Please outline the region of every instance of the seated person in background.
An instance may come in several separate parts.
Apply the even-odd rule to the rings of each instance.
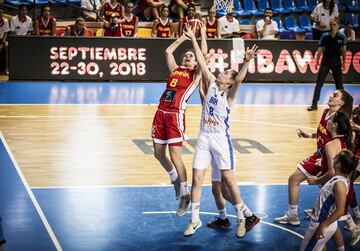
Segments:
[[[173,36],[173,22],[168,18],[169,12],[169,7],[165,6],[164,5],[161,9],[160,14],[160,18],[156,19],[154,22],[152,29],[152,37],[165,38],[169,38]]]
[[[86,36],[86,32],[85,34],[86,29],[85,25],[85,21],[83,18],[79,17],[80,18],[77,18],[74,24],[75,25],[70,25],[65,29],[64,36],[76,36],[74,37],[82,36]]]
[[[192,0],[170,0],[169,8],[170,10],[170,16],[175,18],[182,19],[184,16],[185,11],[187,10],[190,4],[194,4]]]
[[[127,37],[135,37],[137,36],[138,28],[138,17],[132,14],[132,11],[134,7],[134,4],[130,1],[129,1],[125,3],[125,14],[124,19],[121,20],[121,22],[122,36]]]
[[[240,32],[239,21],[235,18],[233,17],[234,11],[234,7],[232,6],[225,16],[222,17],[218,19],[220,32],[222,38],[229,38],[240,37]]]
[[[41,9],[41,15],[37,17],[34,23],[34,27],[35,35],[46,36],[55,36],[56,34],[56,19],[52,16],[51,15],[51,10],[49,5],[43,5]]]
[[[122,36],[121,32],[120,21],[125,16],[124,11],[124,6],[121,4],[116,1],[118,0],[112,0],[109,2],[105,2],[100,9],[99,20],[103,22],[104,32],[103,36],[115,36],[120,37]]]
[[[221,37],[220,32],[218,20],[216,17],[216,11],[215,7],[213,7],[208,10],[208,17],[207,17],[203,19],[203,22],[206,28],[206,37],[209,38],[219,38]]]
[[[180,18],[178,30],[179,36],[180,37],[185,29],[187,25],[193,30],[196,37],[199,38],[200,36],[200,24],[201,20],[199,20],[196,16],[196,10],[194,5],[192,4],[190,4],[187,9],[186,12],[186,16],[181,19]]]
[[[347,22],[345,27],[339,30],[339,32],[343,33],[346,37],[347,37],[348,41],[355,41],[356,37],[355,39],[355,31],[353,29],[353,25],[351,21],[349,21]]]
[[[20,5],[18,15],[12,17],[10,24],[10,27],[11,35],[14,36],[18,35],[19,36],[31,35],[33,31],[33,24],[32,20],[28,15],[27,17],[28,10],[26,5]]]
[[[258,38],[261,39],[277,39],[279,32],[278,26],[276,22],[272,20],[273,13],[272,9],[268,8],[266,8],[264,14],[264,19],[258,21],[256,25],[256,29],[258,34]]]
[[[151,19],[151,17],[158,19],[160,10],[165,4],[163,1],[159,0],[139,0],[138,3],[138,7],[136,11],[136,16],[138,16],[140,20],[142,20],[146,21]]]
[[[101,7],[101,1],[99,0],[81,0],[82,14],[83,18],[88,21],[97,21],[99,16],[99,11]]]
[[[4,70],[3,68],[5,74],[8,75],[8,51],[7,53],[8,46],[7,37],[10,30],[9,25],[9,23],[7,19],[3,17],[3,10],[0,10],[0,38],[1,42],[0,47],[0,64],[4,66]]]

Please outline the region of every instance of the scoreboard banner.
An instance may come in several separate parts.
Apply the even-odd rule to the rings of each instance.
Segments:
[[[10,80],[55,80],[62,81],[66,80],[89,81],[165,81],[169,73],[165,59],[165,49],[175,40],[171,39],[145,39],[96,37],[92,38],[84,37],[44,37],[31,36],[27,37],[9,37],[9,56]],[[244,47],[251,47],[255,42],[259,47],[258,57],[251,61],[246,81],[251,82],[306,82],[315,83],[318,69],[315,69],[317,41],[275,40],[244,40]],[[208,39],[208,47],[210,56],[209,69],[214,73],[231,68],[238,71],[241,67],[244,53],[238,48],[237,43],[230,39]],[[348,42],[343,82],[355,82],[360,80],[360,42]],[[187,41],[175,51],[174,56],[179,64],[182,53],[187,49],[192,49],[191,41]],[[330,73],[326,81],[333,81]]]

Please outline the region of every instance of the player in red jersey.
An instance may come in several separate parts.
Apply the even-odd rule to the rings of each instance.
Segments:
[[[135,37],[137,36],[138,28],[138,17],[132,14],[132,11],[134,7],[134,4],[131,2],[127,2],[125,5],[125,14],[124,19],[121,20],[121,22],[122,36],[127,37]]]
[[[216,11],[215,7],[213,7],[209,9],[208,13],[208,17],[204,18],[203,21],[206,27],[206,34],[207,38],[221,38],[220,31],[218,23],[218,19],[216,17]]]
[[[166,5],[165,4],[163,1],[159,0],[139,0],[138,3],[138,7],[136,13],[136,17],[137,15],[140,19],[141,20],[146,21],[151,19],[151,17],[155,17],[153,18],[157,19],[159,18],[159,9]]]
[[[99,20],[103,22],[104,32],[103,36],[115,36],[119,37],[123,34],[121,34],[120,20],[125,17],[124,16],[124,6],[117,2],[117,0],[110,0],[110,2],[107,2],[103,4],[100,10],[99,15]]]
[[[289,224],[297,226],[301,224],[297,213],[300,189],[299,188],[300,183],[304,181],[311,176],[315,176],[321,172],[321,166],[316,164],[321,158],[326,144],[331,140],[331,133],[326,129],[327,121],[334,112],[338,111],[342,111],[349,115],[351,114],[353,102],[351,95],[344,90],[336,90],[330,97],[328,103],[329,109],[325,109],[323,113],[316,133],[309,134],[299,129],[297,131],[299,137],[310,138],[317,138],[317,151],[311,156],[299,163],[295,172],[290,176],[288,181],[289,207],[288,212],[282,217],[276,218],[275,222],[282,224]]]
[[[167,81],[166,89],[160,98],[159,105],[154,117],[151,134],[153,139],[154,153],[155,158],[159,160],[164,169],[168,172],[171,182],[174,184],[177,200],[180,196],[180,203],[176,215],[181,216],[185,214],[190,202],[190,195],[187,183],[187,176],[186,169],[181,156],[182,148],[182,142],[187,139],[185,132],[185,114],[187,102],[199,83],[201,78],[201,71],[196,67],[197,63],[193,51],[186,51],[181,62],[181,66],[178,66],[173,55],[176,48],[189,38],[184,35],[182,35],[166,49],[165,55],[168,68],[171,73]],[[166,156],[166,148],[168,144],[170,159]],[[202,36],[202,41],[206,40],[205,36]]]
[[[152,37],[164,38],[168,38],[172,37],[173,33],[173,22],[168,18],[169,12],[169,8],[166,6],[165,6],[161,9],[160,14],[160,18],[156,19],[154,22],[152,29]]]
[[[41,15],[36,18],[34,25],[35,35],[48,36],[55,36],[56,32],[56,20],[51,14],[50,6],[48,5],[44,5],[41,9]]]
[[[192,0],[170,0],[169,6],[170,12],[172,17],[176,18],[181,19],[184,17],[184,14],[190,4],[194,4]]]
[[[79,19],[78,17],[73,25],[66,26],[68,27],[65,29],[64,36],[73,36],[77,37],[82,36],[86,36],[86,32],[85,21],[83,18],[79,17]]]
[[[194,5],[192,4],[190,4],[187,9],[186,12],[186,16],[180,19],[179,24],[179,28],[178,32],[180,37],[188,24],[193,31],[194,29],[194,33],[197,38],[200,37],[200,26],[201,20],[199,20],[196,16],[196,10]]]

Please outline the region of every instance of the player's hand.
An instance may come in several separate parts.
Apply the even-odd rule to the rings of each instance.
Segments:
[[[300,137],[306,138],[310,138],[310,135],[307,133],[306,133],[300,129],[297,129],[296,131],[299,137],[302,138]]]
[[[187,37],[192,40],[192,39],[196,39],[195,35],[191,28],[187,23],[185,26],[185,31],[184,29],[183,34],[187,35],[185,36]]]
[[[257,56],[258,50],[257,52],[258,47],[255,43],[251,49],[248,48],[250,47],[247,47],[245,54],[245,59],[246,61],[250,61],[251,60]]]
[[[309,185],[317,185],[317,177],[315,176],[311,176],[309,177],[308,177],[307,181]]]
[[[315,69],[318,70],[319,68],[319,63],[316,63],[315,65]]]
[[[202,37],[206,37],[206,27],[204,23],[203,22],[199,22],[200,26],[200,30]]]
[[[320,224],[319,225],[316,231],[316,235],[317,239],[323,239],[324,237],[325,227],[322,223]]]
[[[345,64],[343,63],[341,67],[341,70],[344,71],[345,71]]]

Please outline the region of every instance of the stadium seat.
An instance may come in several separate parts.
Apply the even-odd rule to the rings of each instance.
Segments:
[[[296,20],[294,16],[286,16],[285,19],[285,28],[288,30],[294,31],[296,33],[305,33],[307,30],[304,29],[299,27],[296,23]]]
[[[360,0],[347,0],[346,3],[346,12],[356,13],[360,13]]]
[[[103,35],[104,30],[101,28],[97,30],[96,31],[95,36],[98,37],[102,37]]]
[[[146,28],[141,28],[141,26],[138,30],[138,32],[137,36],[140,38],[151,38],[152,36],[152,29]]]
[[[277,22],[279,31],[280,33],[284,31],[286,31],[286,29],[282,26],[282,22],[280,18],[276,17],[273,17],[272,20],[276,22]]]
[[[351,13],[347,13],[345,14],[344,27],[346,23],[350,21],[351,22],[353,23],[353,28],[360,28],[360,23],[359,25],[360,21],[360,16],[359,14]]]
[[[244,11],[249,12],[254,16],[256,17],[261,16],[265,15],[264,14],[264,12],[257,9],[256,9],[255,5],[254,0],[244,0]]]
[[[292,11],[283,7],[280,1],[281,0],[272,0],[272,9],[282,15],[287,15],[292,13]]]
[[[240,22],[241,25],[252,25],[251,21],[248,19],[241,19]]]
[[[297,2],[297,6],[300,8],[302,8],[306,11],[304,12],[311,13],[313,9],[314,8],[310,8],[307,2],[305,1],[307,0],[296,0]]]
[[[300,17],[300,27],[306,30],[307,31],[312,31],[312,27],[309,16],[307,15],[303,15],[301,16]]]
[[[56,28],[56,36],[63,36],[65,31],[65,28]]]
[[[309,32],[305,33],[305,40],[313,40],[313,36],[312,32]]]
[[[89,37],[94,37],[94,32],[90,29],[86,29],[85,32],[84,36]]]
[[[305,12],[305,9],[296,5],[295,2],[298,0],[284,0],[284,6],[286,9],[290,9],[293,13],[298,14]]]

